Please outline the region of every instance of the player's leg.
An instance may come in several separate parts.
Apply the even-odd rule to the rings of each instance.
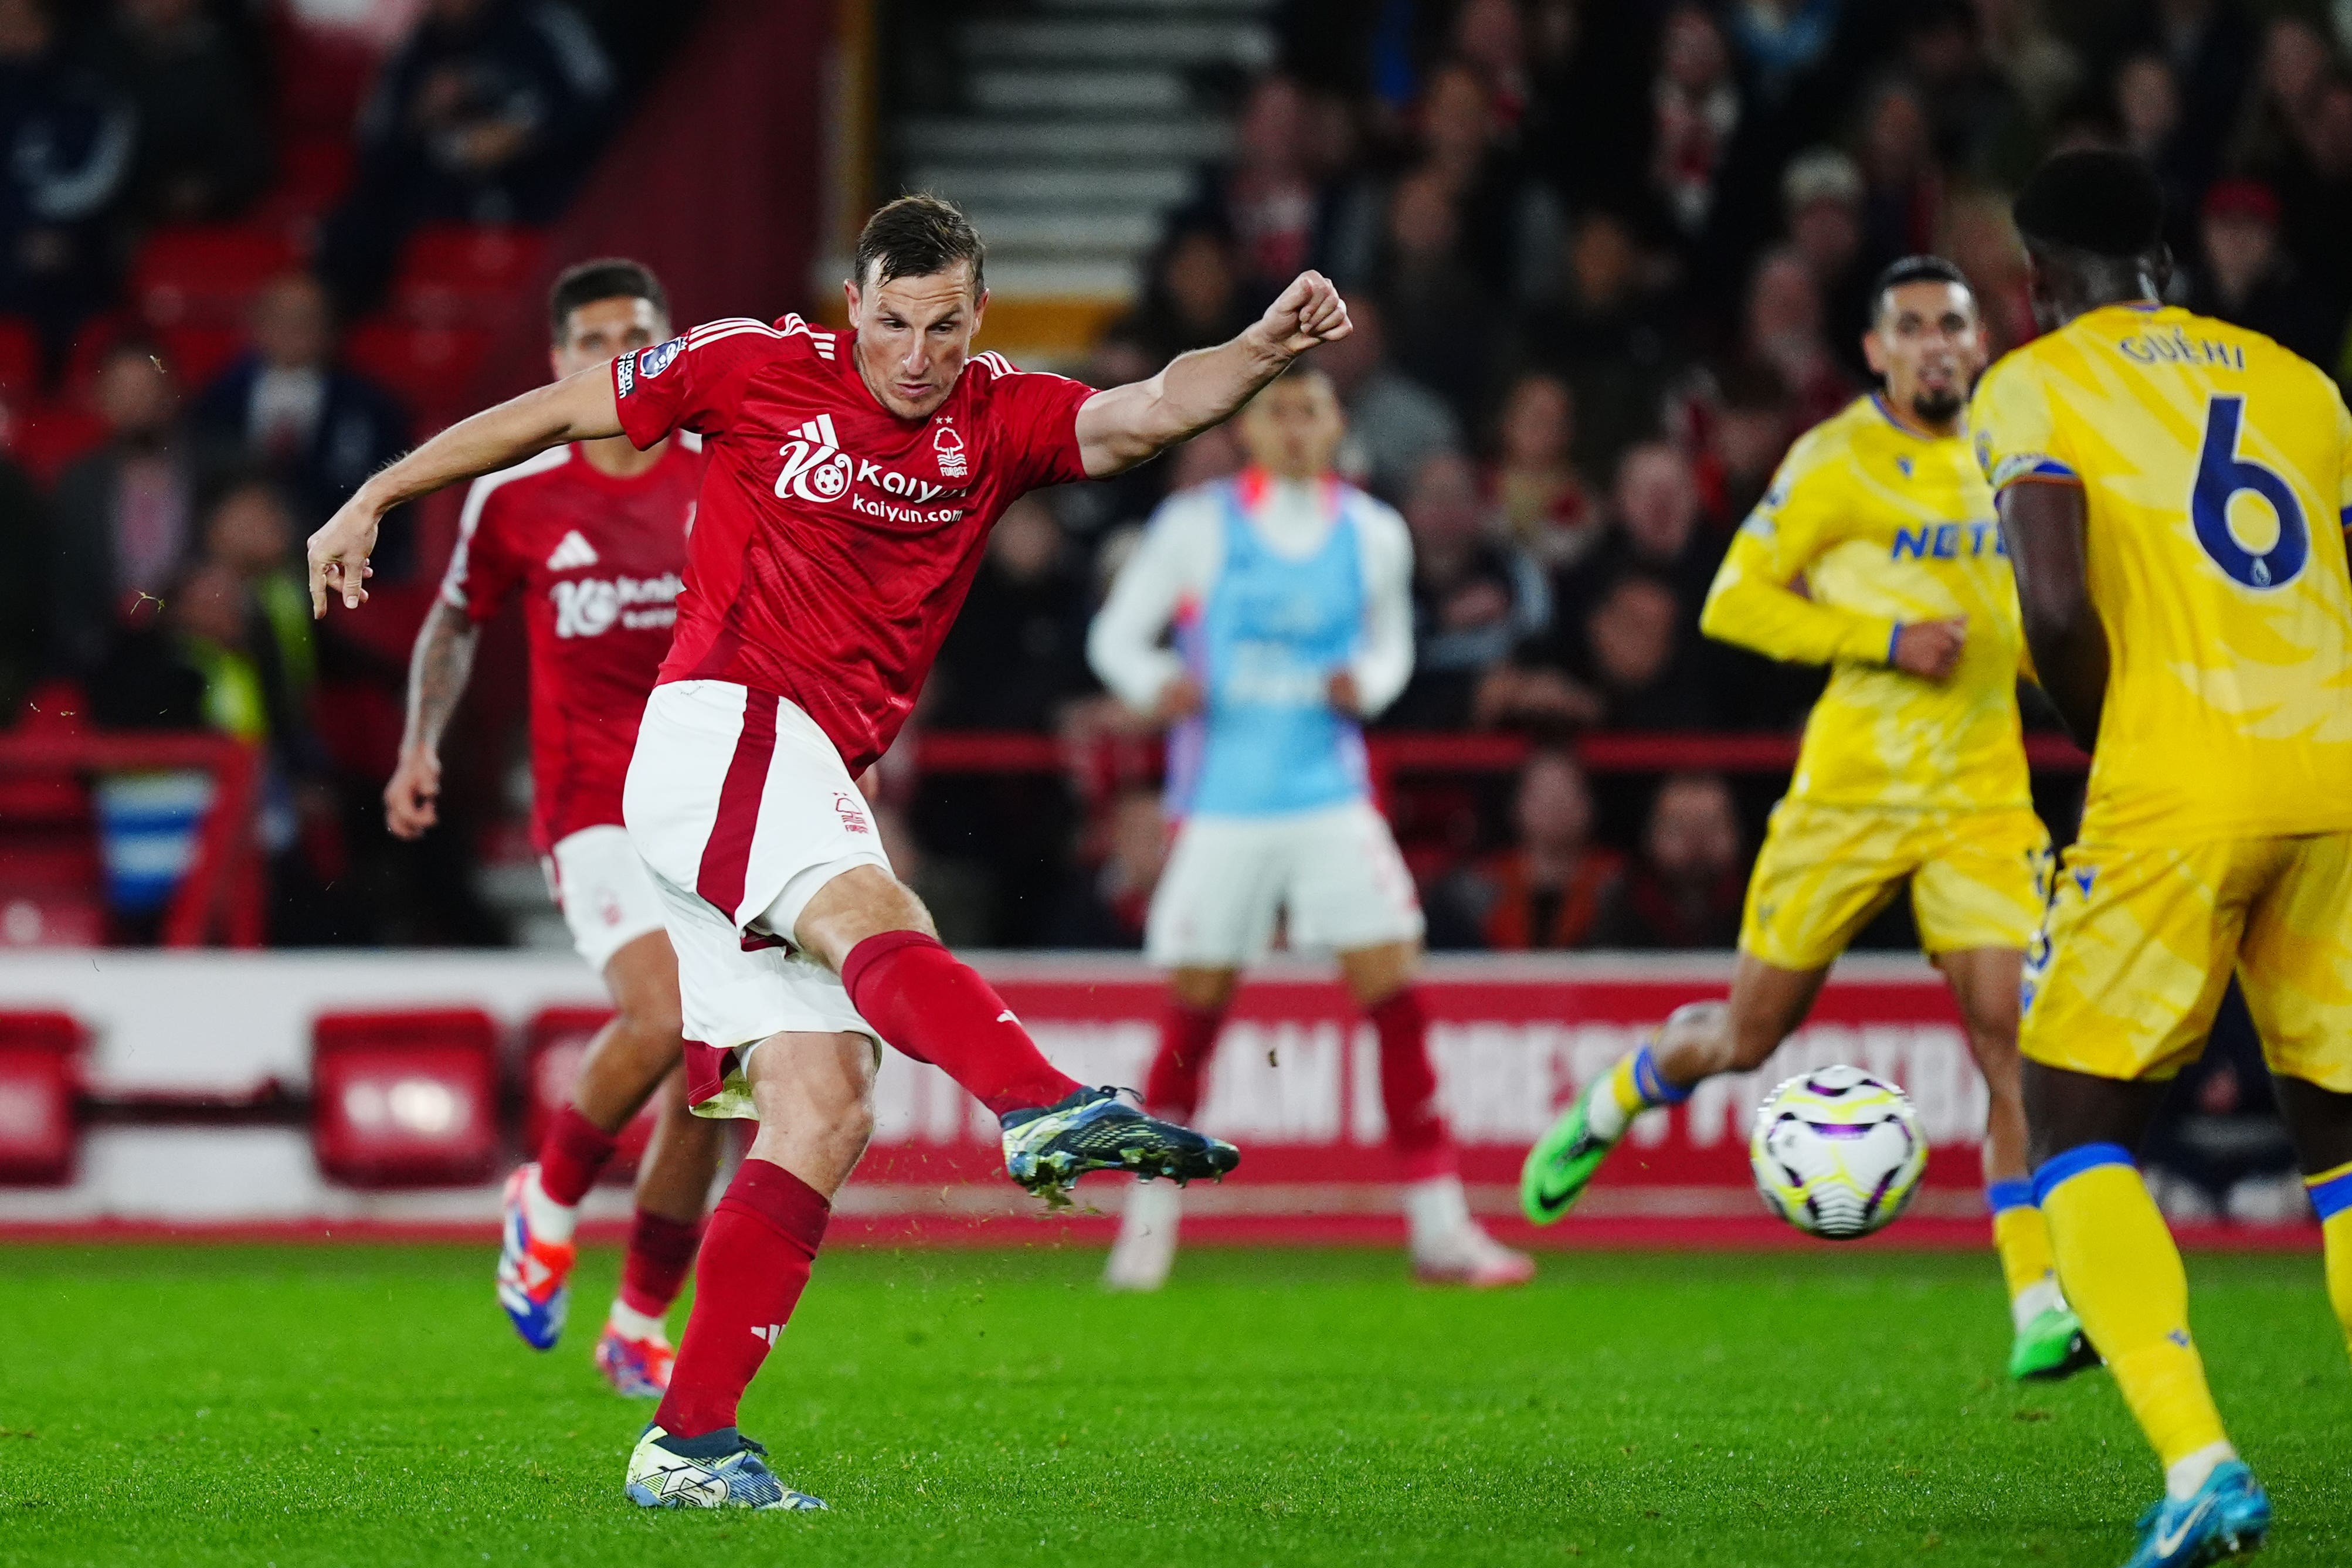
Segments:
[[[1260,956],[1270,944],[1281,903],[1284,855],[1279,837],[1255,821],[1193,817],[1180,828],[1148,910],[1144,944],[1148,960],[1170,973],[1170,994],[1159,1047],[1143,1086],[1143,1109],[1152,1116],[1189,1126],[1199,1112],[1203,1079],[1244,966]],[[1123,1201],[1120,1230],[1105,1262],[1104,1287],[1120,1290],[1152,1290],[1163,1285],[1172,1268],[1181,1221],[1182,1191],[1174,1182],[1139,1181],[1129,1184]]]
[[[1988,1111],[1982,1166],[1995,1242],[2011,1302],[2013,1335],[2009,1373],[2018,1379],[2058,1378],[2095,1363],[2096,1356],[2058,1284],[2047,1225],[2033,1199],[2017,1037],[2022,950],[1988,946],[1936,953],[1931,958],[1950,984],[1969,1045],[1988,1089]]]
[[[667,1386],[674,1354],[667,1331],[667,1314],[684,1286],[700,1242],[711,1187],[723,1152],[725,1123],[692,1115],[687,1102],[683,1069],[674,1069],[656,1091],[657,1119],[641,1163],[621,1282],[594,1354],[599,1369],[617,1391],[632,1397],[658,1397]]]
[[[735,1426],[740,1397],[780,1340],[803,1291],[829,1220],[832,1200],[864,1152],[873,1129],[871,1093],[878,1051],[865,1034],[781,1033],[744,1049],[741,1066],[761,1128],[749,1153],[714,1211],[697,1268],[697,1294],[666,1394],[631,1458],[625,1490],[641,1506],[822,1507],[814,1500],[786,1490],[763,1463],[764,1449],[744,1438]]]
[[[2250,910],[2239,974],[2278,1089],[2281,1104],[2325,1238],[2326,1275],[2331,1304],[2352,1348],[2352,1005],[2347,1005],[2342,976],[2352,973],[2352,835],[2339,834],[2296,839],[2278,879],[2258,897]]]
[[[1738,957],[1728,1002],[1693,1003],[1675,1009],[1652,1038],[1593,1080],[1529,1151],[1521,1175],[1522,1210],[1538,1225],[1561,1218],[1584,1191],[1607,1156],[1643,1110],[1682,1103],[1700,1081],[1721,1073],[1751,1070],[1761,1065],[1804,1020],[1829,973],[1827,964],[1807,969],[1782,968],[1743,950]]]
[[[2179,849],[2070,850],[2045,917],[2044,936],[2029,962],[2020,1041],[2035,1195],[2047,1222],[2062,1285],[2165,1470],[2165,1496],[2144,1520],[2140,1563],[2165,1563],[2222,1540],[2258,1541],[2268,1521],[2268,1504],[2229,1442],[2189,1325],[2187,1280],[2179,1250],[2132,1161],[2167,1080],[2200,1048],[2226,985],[2249,891],[2228,843]]]
[[[1493,1288],[1526,1284],[1536,1273],[1532,1258],[1495,1241],[1471,1216],[1450,1130],[1438,1105],[1438,1080],[1429,1049],[1426,1010],[1416,984],[1422,948],[1417,941],[1401,941],[1341,952],[1338,959],[1351,996],[1374,1028],[1380,1054],[1380,1082],[1391,1147],[1397,1155],[1403,1181],[1410,1255],[1416,1276],[1425,1281]]]
[[[2024,950],[2035,941],[2048,900],[2051,861],[2048,831],[2030,808],[1948,813],[1932,831],[1937,839],[1912,877],[1912,900],[1923,945],[1951,987],[1969,1046],[1988,1090],[1988,1111],[1982,1165],[1996,1245],[2011,1299],[2014,1338],[2008,1369],[2013,1378],[2061,1378],[2097,1360],[2059,1288],[2045,1221],[2032,1199],[2017,1040]]]
[[[938,1066],[995,1113],[1004,1127],[1008,1173],[1018,1183],[1054,1199],[1088,1170],[1122,1169],[1180,1180],[1223,1175],[1239,1161],[1234,1147],[1125,1107],[1111,1089],[1081,1087],[1049,1063],[992,987],[943,947],[921,902],[883,866],[863,863],[832,876],[805,901],[792,926],[795,944],[837,973],[858,1012],[893,1047]]]
[[[505,1192],[497,1294],[519,1334],[536,1348],[548,1349],[558,1340],[568,1310],[568,1278],[577,1254],[573,1243],[579,1206],[617,1147],[619,1134],[680,1058],[682,1047],[676,962],[664,930],[660,899],[623,828],[607,825],[572,834],[553,847],[554,884],[577,951],[603,975],[616,1009],[585,1052],[570,1102],[551,1119],[534,1160],[514,1172]]]
[[[1529,1151],[1521,1173],[1521,1207],[1533,1222],[1548,1225],[1562,1217],[1585,1190],[1633,1118],[1647,1109],[1679,1103],[1707,1077],[1758,1068],[1804,1019],[1835,957],[1895,893],[1914,862],[1901,816],[1784,800],[1775,809],[1749,882],[1731,993],[1727,1003],[1695,1003],[1676,1009],[1651,1039],[1591,1082]]]

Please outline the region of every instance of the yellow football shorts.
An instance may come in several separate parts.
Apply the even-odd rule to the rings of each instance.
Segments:
[[[1983,948],[2026,949],[2039,926],[2048,885],[2050,838],[2039,817],[2024,807],[1975,811],[1931,811],[1831,805],[1785,799],[1775,807],[1748,886],[1739,942],[1742,951],[1778,967],[1805,971],[1828,966],[1893,898],[1907,877],[1923,947],[1931,954]]]
[[[2177,847],[2074,847],[2065,855],[2041,936],[2028,954],[2020,1045],[2026,1058],[2057,1068],[2114,1079],[2169,1079],[2200,1055],[2234,967],[2272,1069],[2340,1093],[2352,1091],[2352,832],[2309,836],[2223,840]]]

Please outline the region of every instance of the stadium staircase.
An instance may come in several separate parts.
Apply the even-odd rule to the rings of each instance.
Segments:
[[[1275,63],[1274,0],[1024,0],[954,21],[927,45],[939,68],[925,74],[935,92],[900,85],[887,145],[899,186],[953,198],[970,212],[990,243],[991,345],[1017,355],[1066,360],[1083,353],[1104,323],[1129,305],[1164,213],[1191,194],[1197,167],[1229,150],[1232,104],[1247,77]]]

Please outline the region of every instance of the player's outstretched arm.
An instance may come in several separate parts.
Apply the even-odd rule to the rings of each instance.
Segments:
[[[395,508],[462,479],[501,469],[562,442],[609,437],[622,433],[609,365],[599,365],[515,397],[448,427],[372,477],[308,542],[309,577],[314,616],[324,616],[331,596],[340,596],[347,608],[356,609],[366,598],[367,563],[383,518]]]
[[[412,841],[436,824],[441,767],[437,747],[468,681],[478,635],[466,611],[437,599],[423,624],[412,653],[405,722],[396,769],[384,792],[387,828],[396,837]]]
[[[2019,481],[2003,486],[1998,499],[2002,534],[2015,575],[2024,633],[2040,680],[2077,743],[2087,751],[2095,746],[2104,700],[2109,658],[2104,630],[2087,590],[2084,535],[2086,511],[2083,489],[2074,483]]]
[[[1229,342],[1181,355],[1150,379],[1096,394],[1080,406],[1076,427],[1087,474],[1100,479],[1123,471],[1229,417],[1301,353],[1319,343],[1342,338],[1351,330],[1346,306],[1334,285],[1318,272],[1301,273],[1255,324]]]

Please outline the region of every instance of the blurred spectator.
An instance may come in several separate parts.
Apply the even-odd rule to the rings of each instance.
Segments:
[[[1867,99],[1863,115],[1859,165],[1864,183],[1865,269],[1873,273],[1895,259],[1931,249],[1946,183],[1937,159],[1927,111],[1916,87],[1906,79],[1893,79],[1881,83]]]
[[[1601,723],[1614,730],[1689,731],[1719,728],[1724,719],[1705,664],[1706,646],[1692,638],[1677,592],[1664,577],[1630,569],[1610,583],[1583,621],[1584,676],[1603,704]]]
[[[1836,42],[1843,0],[1755,0],[1729,11],[1731,31],[1746,72],[1767,100],[1784,100],[1798,82],[1823,60]]]
[[[545,224],[554,217],[586,169],[613,90],[611,69],[593,34],[570,7],[551,0],[427,0],[416,27],[383,67],[359,121],[359,171],[353,194],[330,224],[321,252],[322,268],[346,307],[363,310],[381,294],[410,229],[425,222]]]
[[[933,683],[940,688],[929,709],[930,721],[943,728],[1051,731],[1062,706],[1093,686],[1083,658],[1090,595],[1083,570],[1072,561],[1060,528],[1044,501],[1032,494],[1014,502],[998,521],[961,613],[943,642]]]
[[[1601,208],[1586,212],[1575,225],[1567,250],[1567,273],[1559,298],[1532,313],[1522,335],[1530,360],[1559,371],[1572,387],[1580,416],[1578,461],[1591,471],[1609,472],[1626,446],[1654,434],[1668,377],[1669,340],[1643,279],[1647,261],[1624,217]]]
[[[1465,0],[1454,15],[1451,41],[1454,56],[1473,74],[1484,94],[1488,116],[1501,131],[1515,132],[1528,111],[1530,93],[1528,24],[1515,0]]]
[[[2313,93],[2309,110],[2297,125],[2298,141],[2292,153],[2270,173],[2269,182],[2281,199],[2284,239],[2304,277],[2338,300],[2352,299],[2352,79],[2332,72]]]
[[[1420,110],[1424,157],[1419,170],[1433,175],[1456,204],[1466,245],[1458,245],[1459,258],[1486,284],[1514,302],[1533,298],[1548,286],[1556,268],[1561,235],[1560,214],[1549,191],[1533,178],[1509,132],[1514,119],[1507,118],[1489,80],[1466,63],[1454,63],[1433,72],[1424,90]]]
[[[2231,163],[2239,170],[2271,170],[2288,159],[2299,143],[2303,128],[2334,65],[2334,49],[2326,35],[2312,18],[2291,12],[2274,16],[2265,26],[2258,68],[2231,150]]]
[[[1390,195],[1381,262],[1376,271],[1378,296],[1383,309],[1390,350],[1401,370],[1444,398],[1462,426],[1476,425],[1487,393],[1490,338],[1497,321],[1492,289],[1462,258],[1462,216],[1454,192],[1441,171],[1426,167],[1398,182]]]
[[[1832,149],[1813,149],[1791,160],[1780,185],[1790,249],[1805,268],[1822,302],[1826,341],[1848,374],[1860,379],[1868,374],[1860,342],[1868,326],[1870,274],[1863,261],[1863,180],[1850,159]]]
[[[1903,54],[1907,73],[1917,87],[1937,157],[1948,169],[1979,176],[2003,163],[2021,178],[2035,162],[2021,106],[2007,80],[1984,52],[1971,0],[1915,0],[1905,8]]]
[[[316,682],[317,659],[306,574],[296,553],[297,529],[282,494],[267,479],[253,478],[236,482],[221,492],[209,510],[203,532],[205,558],[229,571],[242,586],[253,615],[255,641],[267,644],[289,710],[306,710]]]
[[[1652,90],[1653,118],[1648,171],[1653,195],[1674,229],[1694,240],[1705,232],[1717,199],[1717,178],[1741,120],[1743,107],[1728,48],[1718,22],[1708,7],[1681,3],[1669,12],[1661,28],[1656,73]]]
[[[2218,181],[2206,195],[2200,225],[2201,264],[2194,270],[2186,303],[2189,308],[2263,333],[2315,363],[2329,366],[2343,342],[2344,313],[2340,306],[2307,284],[2280,245],[2278,200],[2267,187],[2252,181]]]
[[[56,489],[52,510],[51,625],[60,657],[68,670],[86,675],[105,660],[115,629],[161,596],[181,571],[193,542],[192,515],[198,476],[178,417],[176,390],[150,344],[128,339],[113,345],[96,373],[95,401],[110,432],[105,446],[64,471]]]
[[[1651,440],[1628,450],[1618,468],[1612,500],[1612,528],[1599,548],[1576,570],[1563,578],[1559,593],[1565,614],[1578,616],[1626,572],[1639,572],[1664,583],[1677,601],[1683,624],[1693,627],[1722,550],[1722,542],[1704,532],[1702,500],[1690,459],[1670,442]]]
[[[1595,812],[1584,773],[1570,751],[1547,748],[1531,754],[1519,775],[1511,814],[1516,842],[1444,879],[1429,900],[1433,945],[1507,951],[1559,950],[1587,946],[1601,905],[1623,873],[1623,856],[1591,841]]]
[[[1414,477],[1402,510],[1412,536],[1414,557],[1415,664],[1411,683],[1383,721],[1399,728],[1460,728],[1468,721],[1477,683],[1485,671],[1503,662],[1517,643],[1541,631],[1549,618],[1549,596],[1541,574],[1525,553],[1498,541],[1481,503],[1475,473],[1466,458],[1442,454],[1426,460]]]
[[[1782,380],[1769,365],[1747,360],[1727,368],[1717,384],[1713,407],[1706,411],[1706,445],[1693,471],[1704,509],[1718,531],[1727,532],[1742,521],[1763,495],[1782,456],[1801,427]]]
[[[1635,949],[1727,949],[1736,945],[1743,892],[1740,833],[1730,788],[1718,774],[1679,773],[1667,777],[1655,795],[1643,836],[1640,855],[1631,873],[1610,890],[1593,924],[1592,940],[1597,946]]]
[[[29,475],[0,455],[0,729],[16,722],[23,700],[42,671],[49,651],[49,606],[45,595],[49,539],[42,496]]]
[[[1205,220],[1195,219],[1175,228],[1151,259],[1141,304],[1113,330],[1139,342],[1160,365],[1180,353],[1228,340],[1247,326],[1259,311],[1244,294],[1240,258],[1231,235]]]
[[[131,196],[141,216],[149,221],[212,221],[234,216],[257,195],[269,176],[271,161],[262,86],[249,62],[201,0],[119,0],[101,44],[104,71],[127,92],[139,121]]]
[[[1433,457],[1462,450],[1461,425],[1440,398],[1399,370],[1388,355],[1385,314],[1375,299],[1352,295],[1349,300],[1353,329],[1348,337],[1317,350],[1317,364],[1333,381],[1347,416],[1348,434],[1339,457],[1340,470],[1350,479],[1392,503],[1400,500],[1415,474]]]
[[[2178,85],[2180,108],[2177,142],[2185,192],[2193,202],[2218,171],[2241,114],[2258,46],[2253,25],[2240,0],[2147,0],[2116,9],[2123,25],[2120,55],[2149,50],[2164,57]]]
[[[0,311],[32,319],[53,362],[61,358],[77,325],[105,302],[113,281],[105,228],[131,175],[137,122],[131,107],[100,78],[70,61],[58,40],[57,0],[0,0]]]
[[[1974,8],[1986,57],[2034,118],[2047,121],[2081,80],[2081,64],[2073,49],[2047,27],[2039,0],[1975,0]]]
[[[1545,372],[1530,372],[1518,376],[1506,392],[1497,422],[1494,461],[1486,477],[1486,498],[1517,544],[1549,570],[1571,566],[1592,550],[1603,531],[1600,510],[1576,466],[1573,455],[1575,408],[1573,395],[1560,377]]]
[[[1047,938],[1054,946],[1095,950],[1140,948],[1150,899],[1164,864],[1170,831],[1157,793],[1132,788],[1113,798],[1096,830],[1105,842],[1097,868],[1080,868],[1073,886],[1065,890]]]
[[[1858,382],[1845,370],[1825,334],[1822,300],[1812,274],[1797,252],[1786,247],[1768,252],[1758,263],[1748,286],[1742,339],[1744,353],[1773,367],[1792,395],[1800,420],[1808,427],[1841,409],[1857,395]]]
[[[305,533],[321,524],[371,474],[406,449],[411,437],[407,419],[392,395],[338,363],[332,308],[323,286],[306,273],[278,278],[258,298],[252,311],[252,348],[204,390],[192,409],[193,424],[208,443],[239,461],[264,465],[288,486]],[[405,529],[387,530],[378,567],[389,579],[402,574]]]
[[[1294,78],[1276,72],[1262,78],[1251,88],[1236,125],[1233,163],[1205,174],[1190,215],[1211,230],[1234,236],[1237,265],[1249,293],[1272,295],[1307,267],[1329,265],[1324,254],[1334,200],[1311,165],[1310,110],[1307,95]]]

